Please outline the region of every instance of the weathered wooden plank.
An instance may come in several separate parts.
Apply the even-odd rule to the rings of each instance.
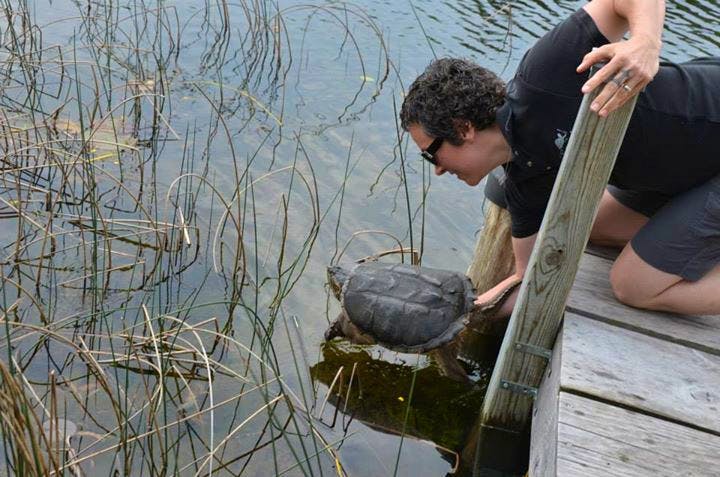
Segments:
[[[568,393],[562,392],[559,399],[557,476],[587,477],[596,476],[631,476],[636,477],[649,476],[717,476],[720,472],[720,437],[692,429],[673,423]],[[535,475],[556,475],[552,474],[530,474]]]
[[[588,93],[583,99],[547,208],[524,278],[519,294],[488,389],[481,415],[484,426],[511,429],[521,429],[529,419],[532,401],[528,396],[509,391],[510,386],[503,386],[503,382],[519,383],[535,387],[539,386],[546,364],[545,360],[518,350],[518,342],[544,348],[551,348],[555,340],[567,299],[576,274],[580,258],[587,242],[598,204],[613,166],[635,103],[631,100],[606,118],[602,118],[588,109],[594,96]]]
[[[720,434],[720,357],[656,338],[614,326],[572,313],[567,313],[564,321],[562,347],[563,353],[560,381],[561,389],[597,397],[704,430]]]
[[[684,316],[667,313],[650,312],[625,306],[614,298],[609,282],[610,261],[596,256],[585,254],[582,259],[576,279],[568,300],[568,310],[650,335],[678,343],[707,352],[720,355],[720,316]]]
[[[531,432],[531,442],[529,464],[529,475],[546,476],[554,476],[556,471],[557,446],[558,406],[559,401],[560,379],[562,360],[562,330],[558,336],[553,351],[552,359],[546,370],[545,375],[538,391],[538,396],[534,404]]]

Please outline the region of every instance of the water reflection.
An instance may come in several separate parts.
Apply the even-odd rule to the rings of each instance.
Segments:
[[[394,435],[403,435],[432,442],[441,456],[453,467],[459,467],[459,453],[462,449],[484,395],[487,378],[488,365],[477,371],[482,378],[473,386],[457,382],[441,375],[436,366],[426,363],[413,372],[415,360],[410,356],[412,363],[390,362],[370,350],[335,341],[322,345],[322,361],[310,367],[311,376],[328,388],[326,400],[334,406],[334,410],[322,412],[322,420],[331,427],[342,428],[346,434],[350,429],[352,422],[357,420],[377,431]],[[342,445],[338,450],[342,453]]]

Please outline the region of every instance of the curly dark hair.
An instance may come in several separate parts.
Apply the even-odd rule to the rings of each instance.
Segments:
[[[428,135],[442,138],[455,145],[462,144],[463,125],[469,122],[479,131],[494,123],[496,109],[503,103],[505,96],[505,83],[492,72],[468,60],[453,58],[441,58],[430,63],[423,73],[413,82],[403,102],[400,114],[401,125],[406,131],[411,124],[420,124]]]

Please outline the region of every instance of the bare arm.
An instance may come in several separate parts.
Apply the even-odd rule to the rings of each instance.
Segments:
[[[583,86],[583,94],[591,91],[602,84],[607,83],[592,105],[593,110],[604,116],[616,109],[642,90],[652,79],[658,71],[662,32],[665,13],[665,0],[594,0],[584,7],[599,29],[612,43],[593,50],[585,56],[577,71],[581,72],[587,70],[592,64],[602,61],[609,62]],[[629,30],[631,39],[623,42],[622,37]]]
[[[490,301],[498,295],[503,290],[518,279],[522,279],[528,264],[529,260],[537,235],[537,233],[524,238],[512,238],[512,243],[515,260],[515,272],[510,276],[499,283],[491,289],[481,295],[476,299],[475,303],[481,305]],[[508,316],[511,314],[519,292],[519,287],[512,294],[494,316],[494,318],[500,318]]]
[[[519,278],[522,278],[529,262],[529,259],[537,237],[537,233],[530,236],[522,238],[512,238],[512,243],[515,260],[515,272]]]

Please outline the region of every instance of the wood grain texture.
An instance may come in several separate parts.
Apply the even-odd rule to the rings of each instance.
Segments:
[[[565,477],[594,477],[629,476],[638,477],[717,476],[720,472],[720,437],[684,427],[676,424],[575,395],[561,392],[559,402],[557,464],[557,474],[529,474],[533,476],[555,475]]]
[[[547,363],[544,359],[516,351],[516,343],[527,343],[545,348],[552,348],[560,324],[568,295],[576,274],[580,258],[585,247],[600,198],[607,182],[634,106],[633,100],[606,118],[601,118],[589,110],[592,95],[586,95],[581,106],[546,212],[503,343],[489,386],[482,412],[482,423],[506,429],[521,429],[530,417],[532,398],[502,389],[500,381],[504,380],[538,387]]]
[[[472,261],[466,273],[480,294],[488,290],[513,273],[514,267],[514,257],[511,239],[511,221],[509,212],[493,203],[488,201],[486,208],[484,224],[477,241]]]
[[[538,397],[534,403],[531,432],[531,445],[528,471],[530,475],[547,476],[552,476],[556,474],[558,410],[560,387],[560,379],[562,360],[562,330],[554,345],[551,363],[547,368],[538,392]]]
[[[561,389],[588,396],[595,396],[601,399],[713,433],[720,435],[720,357],[656,338],[614,326],[571,313],[567,313],[563,328],[563,355],[560,382]]]
[[[686,316],[657,312],[650,312],[629,307],[622,304],[615,299],[609,284],[609,272],[612,264],[610,260],[585,253],[582,259],[579,270],[567,304],[568,310],[646,334],[685,345],[702,351],[720,355],[720,316]]]
[[[510,215],[508,211],[487,200],[485,211],[485,218],[483,226],[476,243],[473,259],[466,273],[473,283],[479,296],[512,274],[514,270],[514,256],[512,247]],[[495,336],[498,343],[503,337],[506,327],[502,320],[494,321],[487,320],[474,324],[462,333],[459,340],[459,353],[464,357],[471,359],[477,359],[480,350],[487,348],[486,344],[489,336]]]

